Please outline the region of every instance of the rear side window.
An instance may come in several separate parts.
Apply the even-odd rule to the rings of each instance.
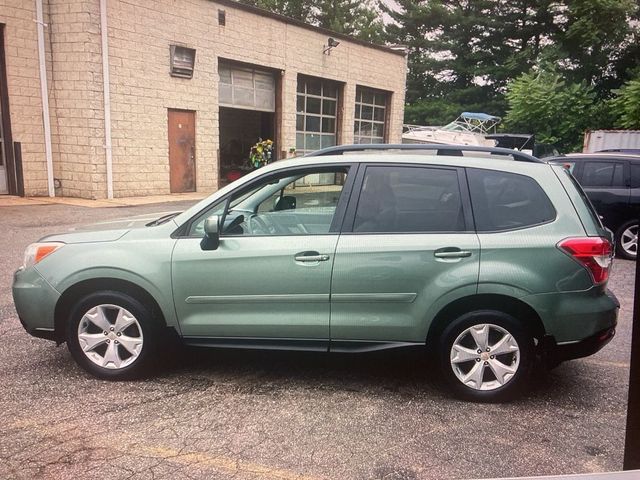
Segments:
[[[467,169],[467,173],[477,231],[500,231],[523,228],[548,222],[554,220],[556,216],[555,210],[550,200],[537,182],[528,176],[504,172],[479,169]]]
[[[423,167],[369,166],[366,170],[356,211],[353,232],[449,232],[465,230],[465,225],[457,170]]]
[[[624,166],[622,163],[612,162],[585,162],[580,182],[583,186],[590,187],[601,187],[624,186]]]
[[[640,186],[640,164],[631,163],[630,165],[631,175],[631,186],[634,188],[639,188]]]

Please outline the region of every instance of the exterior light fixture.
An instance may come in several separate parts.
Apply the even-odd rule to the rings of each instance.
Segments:
[[[196,49],[194,49],[176,45],[170,45],[170,75],[175,77],[188,78],[192,78],[194,69]]]
[[[330,55],[332,49],[336,47],[341,43],[330,36],[327,41],[327,45],[323,45],[323,54]]]

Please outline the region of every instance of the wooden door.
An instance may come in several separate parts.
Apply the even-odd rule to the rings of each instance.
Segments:
[[[169,151],[170,177],[170,189],[171,193],[195,192],[195,177],[196,173],[195,164],[195,112],[191,111],[175,110],[168,110],[168,129]]]

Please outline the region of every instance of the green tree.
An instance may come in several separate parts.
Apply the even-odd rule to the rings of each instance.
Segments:
[[[640,73],[637,77],[625,83],[623,87],[614,91],[615,96],[610,103],[612,112],[616,118],[615,122],[617,127],[628,129],[640,129]]]
[[[553,70],[541,70],[523,74],[508,85],[506,96],[509,107],[503,124],[508,131],[534,133],[538,141],[557,145],[560,150],[566,152],[576,151],[581,147],[585,130],[592,127],[592,122],[595,114],[594,103],[596,96],[594,89],[585,83],[567,83],[560,74]]]
[[[351,35],[363,40],[373,42],[383,42],[383,24],[380,18],[380,14],[373,0],[315,0],[239,0],[240,2],[261,8],[339,33]]]
[[[306,22],[311,22],[313,18],[312,15],[315,2],[308,0],[238,0],[239,2],[264,9],[276,13],[287,16],[294,19]]]

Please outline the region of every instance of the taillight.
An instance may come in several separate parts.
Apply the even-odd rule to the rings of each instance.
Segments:
[[[595,284],[604,284],[608,279],[613,257],[613,250],[612,245],[607,239],[599,237],[582,237],[578,238],[569,238],[562,241],[557,246],[587,268],[591,275]]]

